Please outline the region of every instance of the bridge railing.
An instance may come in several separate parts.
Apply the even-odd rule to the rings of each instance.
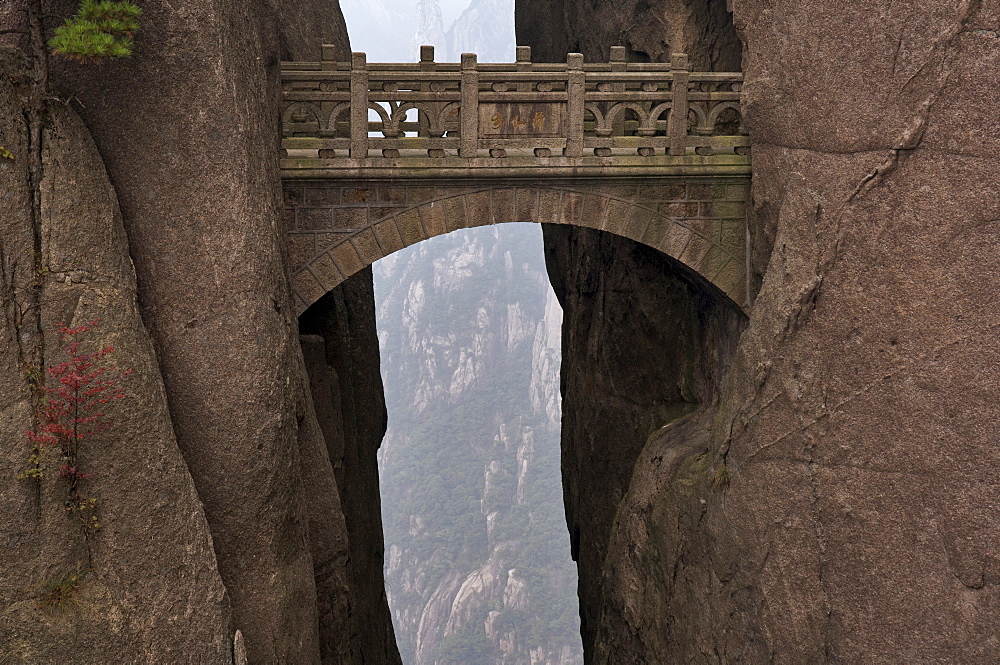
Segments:
[[[374,152],[384,158],[460,156],[504,158],[511,151],[539,158],[632,155],[644,156],[729,153],[748,154],[749,144],[740,107],[741,73],[690,72],[686,55],[675,53],[669,63],[627,63],[623,47],[612,47],[609,63],[584,63],[582,54],[569,54],[565,63],[532,63],[529,47],[518,47],[515,63],[478,63],[475,54],[463,54],[461,63],[435,63],[433,47],[424,46],[418,63],[367,63],[365,53],[354,53],[349,63],[333,59],[333,47],[324,47],[321,62],[282,62],[282,147],[285,154],[322,160],[367,159]]]

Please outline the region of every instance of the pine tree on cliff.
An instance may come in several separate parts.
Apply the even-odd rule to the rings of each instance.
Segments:
[[[132,2],[104,0],[82,0],[76,14],[56,29],[53,37],[48,43],[54,55],[62,55],[72,59],[87,61],[130,56],[135,32],[139,29],[138,18],[143,11]]]

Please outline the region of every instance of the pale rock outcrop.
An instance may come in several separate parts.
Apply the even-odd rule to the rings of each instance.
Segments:
[[[536,328],[532,353],[532,372],[529,390],[533,413],[545,414],[547,427],[551,431],[558,430],[561,417],[561,400],[558,375],[561,357],[555,350],[560,348],[560,339],[563,317],[562,309],[553,291],[549,289],[546,293],[545,310],[543,317]]]

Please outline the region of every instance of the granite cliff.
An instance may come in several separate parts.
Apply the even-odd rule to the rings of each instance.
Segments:
[[[629,2],[519,2],[517,36],[547,59],[576,48],[595,60],[620,43],[638,58],[686,50],[698,67],[730,67],[742,54],[747,118],[753,141],[753,200],[748,241],[756,296],[734,354],[732,331],[700,338],[717,374],[732,359],[714,412],[698,423],[641,407],[638,412],[660,418],[626,438],[634,454],[606,461],[620,466],[619,492],[597,529],[582,532],[578,554],[587,663],[660,662],[994,662],[1000,649],[988,625],[1000,602],[994,544],[998,536],[995,432],[997,344],[998,209],[991,189],[997,178],[996,137],[985,135],[1000,101],[987,82],[1000,59],[996,2],[933,2],[878,7],[838,3],[731,0],[732,26],[722,2],[642,2],[645,21],[635,20]],[[609,378],[628,379],[632,370],[661,362],[658,378],[677,371],[679,361],[656,353],[619,363],[607,374],[595,373],[588,350],[613,348],[612,338],[643,349],[693,301],[661,309],[656,325],[635,317],[599,334],[592,323],[612,317],[618,300],[644,301],[637,288],[613,289],[598,280],[635,271],[635,261],[619,257],[591,269],[579,256],[625,243],[579,231],[545,230],[549,268],[566,308],[563,447],[568,460],[594,437],[596,450],[623,443],[621,432],[574,429],[606,397]],[[572,530],[574,505],[597,501],[591,474],[567,468],[567,505]],[[634,405],[609,401],[625,424]],[[587,336],[592,346],[577,351],[571,340]],[[643,439],[659,423],[666,428]]]
[[[578,565],[586,663],[740,662],[996,662],[1000,583],[995,370],[1000,257],[995,73],[1000,65],[1000,5],[994,0],[851,4],[827,0],[591,1],[535,0],[516,4],[519,42],[535,46],[535,59],[562,60],[568,50],[601,60],[618,43],[637,61],[686,50],[698,68],[743,69],[754,173],[748,243],[754,296],[745,313],[667,259],[625,240],[580,230],[546,230],[548,271],[564,308],[563,467],[571,542]],[[399,663],[383,595],[374,455],[384,426],[369,273],[358,275],[296,322],[289,301],[277,165],[277,69],[280,58],[313,58],[321,41],[350,49],[335,2],[180,1],[145,6],[142,39],[132,60],[99,65],[53,62],[40,145],[30,128],[33,69],[21,55],[3,51],[0,92],[0,200],[3,317],[0,491],[9,514],[0,531],[6,565],[0,580],[0,663]],[[102,530],[88,538],[63,511],[63,480],[15,481],[32,451],[26,438],[40,403],[36,379],[60,354],[55,325],[102,319],[93,341],[116,346],[116,363],[133,368],[128,398],[108,407],[117,429],[80,453],[95,475],[85,485],[100,507]],[[39,606],[39,597],[75,571],[82,574],[70,607],[55,613]],[[28,0],[0,4],[0,26],[21,26]],[[48,28],[72,11],[75,1],[42,2]],[[43,160],[36,204],[29,183],[33,153]],[[5,33],[4,41],[25,47],[24,37]]]
[[[362,490],[349,489],[341,499],[327,444],[315,416],[287,288],[277,166],[277,70],[279,58],[312,58],[323,41],[350,50],[336,3],[221,2],[144,6],[141,42],[131,60],[98,64],[51,61],[49,98],[41,145],[44,160],[40,215],[32,215],[27,171],[31,154],[27,118],[34,71],[7,60],[3,80],[3,142],[14,158],[3,160],[4,194],[4,466],[6,503],[19,508],[3,527],[6,546],[0,658],[4,663],[233,662],[233,656],[255,662],[398,662],[384,601],[370,610],[347,591],[365,573],[350,564],[349,530],[367,524],[340,511]],[[85,485],[100,507],[104,527],[88,542],[61,510],[59,477],[37,483],[14,480],[31,452],[23,431],[32,427],[37,351],[47,365],[57,360],[56,322],[71,324],[102,318],[97,344],[115,343],[118,362],[135,370],[127,399],[113,406],[112,415],[123,428],[81,453],[95,475]],[[38,609],[38,593],[75,570],[85,571],[75,592],[79,611],[46,614]],[[36,4],[9,2],[0,7],[0,25],[23,26],[26,9],[43,10],[49,27],[74,11],[75,1]],[[354,413],[363,424],[351,433],[353,445],[378,447],[380,390]],[[372,336],[367,347],[377,367],[374,328],[343,320],[332,336]],[[343,291],[371,301],[370,277],[361,277]],[[26,39],[9,34],[3,38],[26,47]],[[38,246],[41,269],[32,263]]]

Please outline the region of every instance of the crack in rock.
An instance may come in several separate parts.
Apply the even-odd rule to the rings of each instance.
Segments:
[[[891,149],[889,157],[861,179],[847,200],[848,204],[881,184],[888,175],[897,169],[903,158],[919,147],[927,128],[931,109],[947,83],[949,77],[947,72],[943,72],[936,87],[927,97],[901,136],[895,147]],[[959,8],[956,22],[934,42],[931,56],[902,86],[903,91],[931,68],[944,70],[948,51],[952,43],[965,29],[968,22],[980,8],[981,0],[965,0]]]

